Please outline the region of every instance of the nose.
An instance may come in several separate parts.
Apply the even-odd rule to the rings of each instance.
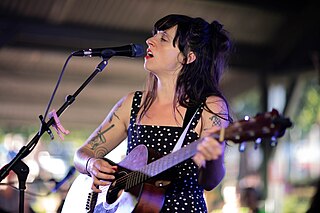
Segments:
[[[155,37],[151,37],[146,40],[146,44],[149,46],[154,46],[154,42],[153,38]]]

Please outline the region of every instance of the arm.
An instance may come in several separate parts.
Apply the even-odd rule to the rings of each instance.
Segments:
[[[111,166],[105,161],[101,159],[103,157],[112,150],[124,140],[127,136],[127,128],[129,123],[130,115],[131,103],[133,94],[129,94],[129,95],[121,99],[113,108],[108,115],[101,124],[90,136],[86,141],[76,152],[74,158],[74,164],[77,170],[81,173],[90,175],[93,180],[92,190],[96,192],[101,192],[101,190],[97,189],[96,185],[107,185],[110,183],[107,181],[114,179],[113,173],[117,170],[116,166]]]
[[[225,174],[224,160],[224,156],[225,142],[220,142],[210,137],[206,137],[211,133],[218,131],[222,127],[227,127],[228,123],[227,118],[228,118],[227,114],[228,112],[227,107],[224,101],[217,97],[209,97],[207,100],[207,105],[211,111],[216,113],[225,119],[220,118],[216,115],[204,110],[201,120],[202,120],[201,137],[203,142],[199,144],[197,148],[198,152],[194,157],[194,160],[200,168],[199,173],[199,184],[203,186],[207,190],[211,190],[215,188],[222,180]]]

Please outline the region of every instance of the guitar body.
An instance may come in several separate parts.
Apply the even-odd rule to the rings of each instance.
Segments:
[[[165,188],[155,180],[146,182],[133,187],[126,191],[122,188],[117,187],[122,180],[124,176],[129,174],[133,171],[136,171],[147,165],[154,156],[152,152],[149,153],[147,148],[143,145],[139,145],[128,154],[118,165],[118,171],[115,180],[108,186],[102,186],[98,187],[103,191],[100,193],[95,193],[91,191],[92,180],[89,176],[81,174],[74,181],[67,195],[62,211],[63,213],[72,212],[112,213],[125,213],[129,212],[150,213],[155,213],[161,210],[164,200]]]

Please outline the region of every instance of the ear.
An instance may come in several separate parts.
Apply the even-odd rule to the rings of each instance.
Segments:
[[[191,51],[190,51],[187,56],[187,64],[189,64],[196,60],[196,55]]]

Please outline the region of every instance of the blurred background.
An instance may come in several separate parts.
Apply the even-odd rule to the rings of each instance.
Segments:
[[[40,123],[38,116],[44,113],[65,61],[73,51],[98,47],[110,47],[136,43],[145,45],[145,41],[151,34],[153,23],[167,14],[178,13],[195,17],[199,16],[210,22],[214,20],[220,21],[231,34],[234,44],[234,52],[230,61],[230,65],[222,81],[222,88],[230,104],[234,120],[240,120],[247,116],[252,117],[261,112],[269,111],[273,108],[292,120],[294,124],[278,142],[278,146],[271,148],[267,139],[256,150],[253,143],[248,143],[244,152],[239,152],[238,146],[230,142],[226,152],[225,161],[228,172],[222,183],[214,190],[206,193],[206,199],[210,212],[249,212],[250,199],[265,212],[304,212],[308,209],[320,175],[320,99],[319,90],[320,78],[319,63],[320,37],[319,26],[320,20],[319,7],[316,0],[303,1],[243,0],[99,0],[0,0],[0,168],[9,162],[17,152],[33,138],[39,129]],[[45,133],[33,151],[23,160],[31,170],[28,176],[25,202],[31,212],[59,212],[59,208],[78,173],[73,174],[73,158],[74,152],[100,123],[117,100],[131,91],[143,89],[146,73],[143,69],[143,59],[135,58],[113,57],[103,72],[99,73],[60,117],[62,125],[71,132],[63,142],[56,133],[53,141]],[[68,65],[50,110],[60,108],[65,101],[65,97],[74,93],[100,62],[101,58],[91,58],[73,57]],[[0,208],[16,213],[18,206],[18,191],[10,186],[18,187],[16,175],[12,173],[0,184]],[[117,162],[126,154],[125,141],[108,157]],[[69,172],[70,178],[60,187],[56,187]]]

